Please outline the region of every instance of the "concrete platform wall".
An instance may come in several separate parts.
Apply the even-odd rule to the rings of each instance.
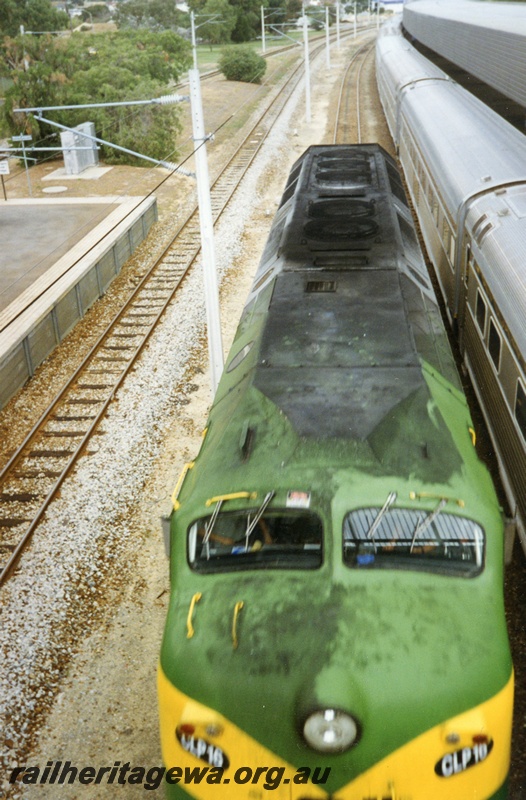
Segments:
[[[157,200],[152,196],[140,202],[136,197],[120,204],[108,218],[85,237],[0,314],[0,409],[4,406],[34,373],[36,369],[72,329],[96,300],[103,295],[114,278],[139,244],[144,240],[157,217]]]

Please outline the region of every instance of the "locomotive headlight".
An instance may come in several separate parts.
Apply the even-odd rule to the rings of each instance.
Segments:
[[[358,727],[356,721],[348,714],[337,709],[327,708],[314,712],[306,719],[303,729],[304,738],[312,749],[325,753],[337,753],[342,752],[350,748],[356,740],[358,735]]]

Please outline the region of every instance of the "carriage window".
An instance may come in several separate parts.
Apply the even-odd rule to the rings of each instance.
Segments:
[[[420,186],[417,175],[415,173],[415,177],[413,183],[413,189],[414,201],[417,206],[420,202]]]
[[[216,572],[259,569],[316,569],[322,565],[322,523],[319,517],[312,512],[297,509],[271,510],[259,517],[258,508],[248,510],[220,513],[199,519],[190,526],[188,533],[188,557],[191,568],[200,572]]]
[[[517,383],[517,390],[515,408],[515,415],[523,436],[526,441],[526,393],[522,384],[519,380]]]
[[[476,523],[466,518],[441,512],[445,501],[441,501],[435,509],[431,511],[399,508],[364,508],[350,512],[344,520],[343,537],[343,549],[344,561],[347,566],[358,569],[385,568],[390,569],[412,569],[471,577],[481,572],[483,566],[485,541],[482,528]]]
[[[442,235],[445,250],[451,266],[453,266],[454,262],[455,248],[455,240],[451,230],[448,223],[447,219],[444,218],[443,222]]]
[[[478,326],[483,335],[484,335],[486,319],[486,305],[481,295],[479,290],[477,290],[476,303],[476,318]]]
[[[455,238],[453,234],[450,235],[449,250],[449,259],[451,263],[452,267],[453,267],[455,259]]]
[[[495,366],[498,372],[500,366],[501,344],[501,339],[493,320],[490,320],[488,343],[488,347],[490,355]]]
[[[431,212],[433,211],[433,206],[436,201],[434,193],[433,185],[428,178],[427,192],[428,202]]]
[[[449,253],[449,248],[451,233],[449,226],[446,220],[444,218],[442,229],[442,240],[444,244],[447,253]]]

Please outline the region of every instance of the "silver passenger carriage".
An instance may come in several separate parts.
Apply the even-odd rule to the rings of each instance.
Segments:
[[[388,24],[377,42],[377,72],[380,94],[429,254],[432,259],[451,320],[458,333],[461,350],[487,421],[498,458],[502,479],[525,552],[526,543],[526,137],[427,61],[401,35],[399,22]]]

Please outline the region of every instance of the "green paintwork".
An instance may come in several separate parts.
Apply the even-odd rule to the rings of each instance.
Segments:
[[[299,442],[283,417],[261,397],[262,423],[278,433],[279,449],[261,436],[249,464],[243,465],[235,454],[241,431],[237,416],[221,403],[223,437],[215,436],[213,413],[206,443],[180,494],[181,510],[174,515],[173,593],[165,634],[162,662],[166,674],[181,691],[216,709],[269,748],[294,764],[319,765],[319,758],[305,746],[297,729],[307,711],[323,703],[351,709],[363,726],[362,742],[349,753],[332,757],[331,789],[341,785],[426,729],[489,698],[507,683],[511,670],[500,589],[502,582],[502,537],[500,513],[489,477],[477,458],[468,433],[469,416],[462,396],[426,369],[425,373],[433,404],[430,414],[439,428],[445,426],[447,444],[460,443],[448,459],[455,465],[450,483],[430,483],[428,459],[421,458],[426,479],[422,480],[416,459],[404,475],[382,475],[377,461],[355,442]],[[205,499],[226,490],[277,490],[275,505],[283,503],[286,490],[315,488],[312,507],[324,519],[326,534],[324,565],[315,572],[271,571],[199,576],[191,573],[186,562],[186,528],[191,521],[205,513]],[[462,512],[482,525],[487,535],[487,567],[479,578],[467,579],[412,572],[352,571],[341,563],[341,535],[343,514],[357,505],[381,505],[390,491],[396,490],[402,499],[425,486],[427,491],[463,498],[466,505]],[[196,590],[204,592],[197,614],[199,632],[189,641],[184,636],[189,600]],[[230,633],[232,607],[238,599],[244,602],[238,651],[232,649]],[[408,426],[405,407],[397,426]],[[254,420],[256,403],[249,397],[250,415]],[[400,505],[423,507],[407,499]],[[232,458],[227,471],[224,457],[226,452]],[[430,499],[424,506],[432,510],[437,502]],[[234,501],[232,507],[242,507],[243,501]],[[331,506],[323,498],[333,497]]]

